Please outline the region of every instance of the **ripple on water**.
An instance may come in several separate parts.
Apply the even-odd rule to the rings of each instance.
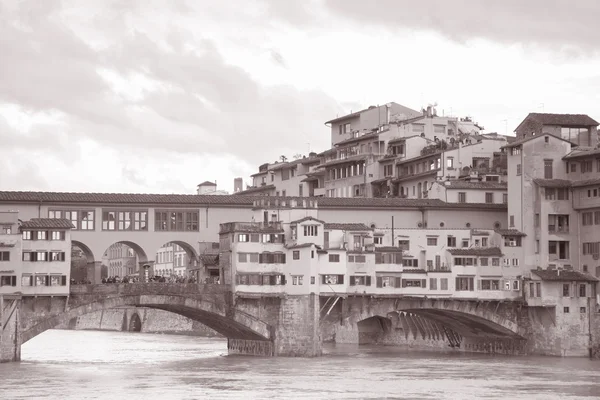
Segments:
[[[227,356],[226,340],[193,337],[126,333],[121,332],[65,331],[54,330],[46,332],[23,346],[23,363],[0,364],[0,398],[5,399],[139,399],[368,399],[394,398],[435,399],[571,399],[600,397],[600,362],[592,362],[586,359],[530,358],[449,353],[413,352],[400,348],[350,345],[326,346],[324,357],[310,359]]]

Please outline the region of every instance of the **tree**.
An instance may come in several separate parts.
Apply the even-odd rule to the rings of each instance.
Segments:
[[[286,162],[287,161],[287,157],[284,155],[282,155],[281,154],[280,159],[282,162]]]

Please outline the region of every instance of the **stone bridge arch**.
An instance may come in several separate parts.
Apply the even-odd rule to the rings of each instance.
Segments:
[[[213,302],[203,299],[197,299],[184,295],[162,294],[148,294],[142,295],[126,294],[115,296],[101,296],[90,301],[72,295],[70,305],[67,310],[51,315],[43,314],[38,318],[25,318],[25,325],[22,330],[22,344],[47,330],[54,328],[62,324],[68,324],[71,319],[92,312],[126,306],[134,306],[160,309],[178,314],[200,322],[218,332],[229,339],[236,339],[256,341],[272,341],[274,337],[274,329],[267,323],[243,311],[227,308],[224,302]],[[31,307],[33,316],[37,315],[35,304]]]
[[[475,340],[522,340],[527,336],[525,330],[519,326],[519,314],[520,310],[518,302],[487,301],[447,299],[401,298],[379,298],[351,297],[346,300],[345,310],[342,315],[341,325],[336,331],[336,342],[340,336],[342,341],[351,342],[356,340],[360,343],[360,335],[366,332],[387,332],[394,326],[407,332],[411,332],[415,339],[420,336],[424,339],[431,337],[441,338],[445,336],[449,337],[456,335],[459,342],[463,338],[471,338]]]

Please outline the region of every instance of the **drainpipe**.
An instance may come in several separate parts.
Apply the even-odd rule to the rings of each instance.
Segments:
[[[38,205],[38,218],[41,218],[41,208],[43,201],[41,200],[39,200]]]
[[[579,219],[577,219],[577,249],[581,249],[581,224]],[[571,200],[572,206],[572,210],[574,210],[574,192],[571,187],[571,189],[569,189]],[[581,258],[578,252],[578,270],[582,271],[581,270]],[[571,249],[569,249],[569,256],[571,256]],[[574,221],[569,221],[569,226],[571,226],[571,222],[573,222]]]
[[[589,358],[592,359],[593,357],[593,342],[592,337],[591,310],[591,298],[589,295],[587,299],[588,322],[588,334],[589,346],[588,344],[589,350]],[[590,294],[592,294],[592,284],[590,284]]]
[[[205,227],[208,228],[208,224],[209,210],[209,205],[207,204],[205,211]]]
[[[391,229],[392,243],[392,247],[395,247],[394,229],[394,216],[392,216],[391,219]]]

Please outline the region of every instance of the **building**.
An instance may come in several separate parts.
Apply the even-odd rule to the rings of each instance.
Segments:
[[[501,230],[426,228],[379,228],[360,223],[332,223],[316,218],[318,203],[308,207],[288,210],[279,214],[279,219],[257,222],[234,222],[222,224],[220,232],[220,265],[223,270],[224,280],[237,293],[291,294],[316,293],[325,296],[339,296],[351,293],[379,295],[391,294],[429,297],[514,300],[521,297],[521,281],[522,271],[518,262],[514,264]],[[257,208],[255,220],[260,219],[266,210]]]
[[[518,140],[531,136],[547,134],[564,139],[581,147],[594,147],[598,141],[598,133],[597,128],[599,124],[593,119],[586,115],[578,114],[560,114],[538,113],[531,113],[516,127],[515,132]]]
[[[23,295],[45,296],[65,296],[69,294],[69,289],[71,265],[71,234],[72,224],[70,220],[64,219],[36,218],[22,223],[20,227],[22,243],[21,273],[16,280],[20,279],[21,291]]]
[[[176,243],[167,243],[158,250],[156,255],[154,267],[154,274],[158,276],[170,277],[171,276],[178,276],[183,277],[188,275],[188,267],[190,263],[190,260],[186,250]]]
[[[19,230],[18,212],[14,211],[0,211],[0,295],[21,292],[22,260],[22,242]]]
[[[197,185],[197,194],[200,195],[226,195],[230,194],[226,191],[222,190],[217,190],[217,186],[216,182],[214,182],[206,181],[202,183]]]
[[[118,277],[122,278],[126,276],[138,275],[138,258],[136,252],[130,247],[122,243],[116,243],[111,245],[103,255],[102,260],[103,269],[105,272],[102,276],[102,278],[114,277]]]
[[[253,185],[237,194],[249,195],[316,197],[388,197],[425,198],[434,181],[442,179],[455,179],[475,173],[481,175],[497,175],[503,172],[494,164],[502,146],[507,143],[506,137],[499,135],[481,135],[482,128],[469,118],[439,117],[433,105],[419,112],[395,103],[390,103],[383,106],[375,106],[325,122],[331,126],[331,148],[319,154],[313,153],[290,162],[283,157],[281,162],[260,165],[258,172],[252,175]]]

